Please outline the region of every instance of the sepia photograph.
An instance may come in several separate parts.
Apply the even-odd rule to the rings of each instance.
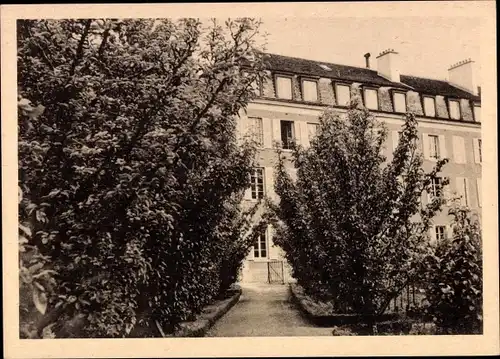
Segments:
[[[422,350],[424,340],[444,340],[448,351],[464,338],[484,353],[498,353],[498,270],[495,35],[484,35],[488,24],[495,24],[493,2],[436,2],[421,3],[436,10],[435,17],[416,12],[405,16],[405,9],[417,9],[416,4],[389,3],[326,3],[323,14],[312,4],[272,4],[274,12],[255,11],[257,4],[219,4],[211,12],[207,6],[142,5],[136,13],[127,5],[104,7],[64,5],[51,12],[44,6],[26,8],[2,7],[2,107],[8,103],[10,113],[2,111],[2,171],[4,254],[4,309],[14,321],[4,320],[4,329],[12,340],[9,357],[24,357],[14,351],[32,349],[34,354],[49,357],[46,345],[71,347],[71,339],[87,340],[90,346],[58,351],[62,357],[86,356],[105,357],[118,353],[97,354],[97,349],[115,343],[134,347],[124,356],[154,355],[132,343],[158,343],[156,349],[180,346],[180,352],[161,351],[160,356],[191,355],[185,345],[210,347],[214,356],[276,354],[279,347],[298,339],[306,347],[321,339],[323,351],[309,354],[336,355],[335,345],[364,346],[369,355],[371,339],[391,340],[394,351],[407,339]],[[229,350],[245,339],[266,341],[259,351]],[[241,11],[222,11],[232,5]]]

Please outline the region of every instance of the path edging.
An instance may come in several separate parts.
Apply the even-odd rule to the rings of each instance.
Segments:
[[[208,306],[198,315],[196,320],[194,321],[183,322],[179,324],[179,328],[172,334],[164,335],[164,337],[201,337],[205,336],[209,329],[238,302],[242,292],[241,288],[232,289],[235,292],[231,297],[214,303]]]

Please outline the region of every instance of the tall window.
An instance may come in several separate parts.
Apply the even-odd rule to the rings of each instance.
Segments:
[[[407,111],[406,104],[406,94],[399,92],[394,92],[393,96],[394,104],[394,111],[400,113],[404,113]]]
[[[262,168],[255,168],[253,173],[251,175],[251,195],[252,199],[262,199],[264,196],[264,169]]]
[[[248,118],[249,122],[249,127],[250,135],[253,141],[255,141],[258,146],[263,146],[263,122],[262,118],[256,117],[250,117]]]
[[[474,107],[474,115],[475,121],[480,123],[481,121],[481,107],[476,105]]]
[[[446,226],[438,225],[436,226],[435,227],[435,238],[437,242],[442,241],[446,239]]]
[[[316,136],[319,125],[320,124],[314,123],[307,123],[308,131],[308,136],[310,142],[315,136]]]
[[[294,130],[293,121],[288,121],[282,120],[280,121],[281,129],[281,137],[283,149],[291,149],[293,141],[294,141]]]
[[[277,97],[279,98],[288,99],[292,99],[292,79],[289,77],[277,76],[276,79],[276,85]]]
[[[253,246],[254,252],[254,257],[257,258],[267,258],[267,240],[266,231],[265,229],[261,231],[261,232],[255,239]]]
[[[348,106],[350,102],[350,86],[341,84],[336,84],[336,88],[337,104],[340,106]]]
[[[466,162],[465,141],[463,137],[459,136],[454,136],[452,137],[453,145],[453,153],[454,159],[456,163],[466,163]]]
[[[440,159],[440,151],[439,136],[435,135],[430,135],[428,136],[429,142],[429,154],[430,158]]]
[[[454,100],[449,100],[450,118],[453,119],[459,119],[461,118],[460,111],[460,105],[458,101]]]
[[[438,177],[436,177],[432,179],[431,186],[430,200],[440,196],[441,192],[441,188],[442,178]]]
[[[468,182],[467,178],[463,177],[457,177],[456,179],[457,187],[457,191],[458,193],[461,197],[461,204],[464,206],[469,206]]]
[[[366,89],[364,90],[364,94],[365,106],[369,109],[378,110],[378,94],[377,90],[373,89]]]
[[[432,97],[424,97],[424,112],[425,116],[434,117],[436,116],[435,99]]]
[[[302,83],[302,88],[303,100],[306,101],[313,102],[317,102],[318,100],[318,93],[317,82],[315,81],[307,80],[303,80]]]

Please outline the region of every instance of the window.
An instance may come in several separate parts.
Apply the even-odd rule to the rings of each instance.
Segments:
[[[364,90],[364,94],[365,106],[369,109],[378,110],[378,95],[377,90],[373,89],[366,89]]]
[[[292,99],[292,79],[289,77],[277,76],[276,80],[277,96],[279,98],[288,99]]]
[[[474,105],[474,117],[475,121],[480,123],[481,121],[481,107],[476,105]]]
[[[251,176],[251,198],[254,199],[262,199],[264,196],[264,169],[262,168],[255,168],[255,169]]]
[[[317,83],[316,81],[308,80],[303,80],[302,83],[302,90],[303,100],[305,101],[314,102],[318,101],[318,92]]]
[[[435,227],[435,238],[437,242],[442,241],[446,239],[446,226],[438,225],[436,226]]]
[[[436,116],[435,99],[432,97],[424,97],[424,112],[425,116],[434,117]]]
[[[468,183],[468,179],[463,177],[457,177],[456,180],[457,187],[457,191],[460,197],[461,205],[465,206],[469,206],[470,200],[469,202]]]
[[[431,186],[430,200],[432,200],[435,198],[440,196],[442,187],[442,178],[438,177],[436,177],[432,179]]]
[[[340,106],[348,106],[350,102],[350,86],[346,85],[338,84],[336,86],[337,104]]]
[[[251,86],[256,96],[261,96],[261,82],[257,79],[252,82]]]
[[[482,205],[482,200],[481,202],[482,196],[482,180],[481,178],[477,178],[476,180],[477,198],[478,202],[478,207],[481,207]]]
[[[482,163],[482,140],[479,138],[475,138],[473,139],[474,161],[476,163]]]
[[[453,154],[455,162],[456,163],[462,163],[460,164],[466,163],[465,142],[463,137],[457,136],[453,136]]]
[[[308,136],[310,142],[315,136],[316,136],[319,125],[316,123],[309,123],[307,124],[308,130]]]
[[[293,121],[288,121],[282,120],[280,121],[281,127],[281,137],[283,149],[290,149],[292,148],[292,144],[294,141],[294,130]]]
[[[407,111],[406,104],[406,94],[404,93],[398,92],[394,92],[393,96],[394,106],[394,111],[400,113],[404,113]]]
[[[253,246],[254,252],[254,258],[267,258],[267,240],[266,231],[264,228],[260,234],[256,236]]]
[[[248,118],[249,122],[249,134],[251,137],[253,141],[255,141],[258,146],[263,146],[263,122],[262,118],[254,117],[250,117]]]
[[[430,135],[428,136],[429,144],[429,154],[430,158],[439,159],[440,157],[440,151],[439,136],[435,135]]]
[[[459,119],[461,118],[460,109],[460,105],[458,101],[454,100],[449,100],[449,104],[450,116],[451,119]]]

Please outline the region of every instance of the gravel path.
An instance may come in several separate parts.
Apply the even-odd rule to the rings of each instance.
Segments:
[[[206,336],[211,337],[267,336],[332,336],[332,328],[323,328],[317,327],[307,321],[301,314],[293,303],[291,303],[288,285],[250,284],[242,284],[242,294],[238,303],[215,324],[209,331]]]

